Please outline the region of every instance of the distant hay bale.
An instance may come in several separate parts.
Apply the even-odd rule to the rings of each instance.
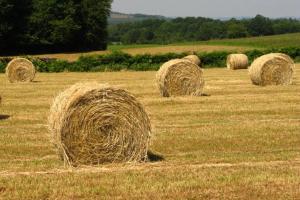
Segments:
[[[126,91],[105,85],[101,85],[97,83],[80,83],[74,85],[57,96],[50,110],[49,121],[49,127],[51,134],[52,141],[58,149],[58,153],[66,162],[72,166],[85,165],[93,165],[105,163],[134,162],[145,161],[147,158],[147,154],[151,133],[151,126],[149,118],[142,105],[138,102],[136,98]]]
[[[264,86],[267,85],[287,85],[292,84],[292,80],[295,66],[294,62],[288,55],[279,53],[272,53],[260,57],[258,58],[254,61],[249,69],[250,76],[253,83],[253,84],[258,85]]]
[[[11,83],[18,82],[29,82],[33,81],[36,72],[33,63],[28,60],[24,58],[16,58],[11,61],[8,64],[6,68],[6,74],[8,78],[8,79]]]
[[[201,65],[201,61],[199,57],[196,55],[191,55],[184,57],[185,58],[182,58],[190,61],[199,66]]]
[[[227,58],[227,68],[233,70],[242,69],[246,69],[248,68],[249,60],[248,62],[248,57],[244,54],[230,54]]]
[[[203,72],[201,68],[197,65],[189,61],[182,59],[174,59],[162,65],[156,76],[157,83],[161,94],[164,97],[189,95],[200,96],[202,93],[205,82],[203,76]]]

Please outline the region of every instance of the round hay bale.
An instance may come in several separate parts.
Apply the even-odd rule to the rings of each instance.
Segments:
[[[51,134],[52,141],[57,148],[60,156],[71,166],[86,165],[93,165],[105,163],[134,162],[146,161],[147,157],[147,153],[151,134],[151,125],[148,116],[143,107],[134,96],[124,90],[96,83],[80,83],[74,85],[57,96],[50,110],[49,121],[49,127]]]
[[[163,97],[178,96],[192,95],[197,96],[201,96],[204,86],[205,82],[203,76],[203,72],[201,68],[197,65],[189,61],[182,59],[174,59],[162,65],[156,76],[157,83],[161,94]]]
[[[11,61],[8,64],[6,68],[6,74],[8,78],[8,79],[11,83],[18,82],[29,82],[33,81],[36,72],[33,63],[28,60],[29,59],[21,58],[16,58]]]
[[[258,85],[264,86],[269,85],[287,85],[292,84],[292,80],[295,66],[294,62],[288,55],[280,53],[272,53],[260,57],[258,58],[254,61],[249,69],[250,76],[253,84]]]
[[[184,59],[185,59],[192,62],[197,65],[200,66],[201,65],[201,61],[199,57],[196,55],[190,55],[183,58]]]
[[[229,56],[228,54],[227,61],[227,68],[233,70],[242,69],[246,69],[248,68],[249,60],[248,62],[248,57],[244,54],[230,54]]]

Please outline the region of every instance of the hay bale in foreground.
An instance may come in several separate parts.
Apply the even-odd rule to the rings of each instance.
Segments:
[[[69,164],[73,166],[84,165],[92,165],[105,163],[134,162],[145,161],[147,158],[147,154],[151,133],[151,127],[149,118],[142,105],[138,102],[136,98],[123,89],[119,89],[105,85],[101,85],[97,83],[80,83],[71,87],[57,96],[50,110],[49,123],[50,132],[52,133],[52,141],[58,149],[59,155]]]
[[[287,85],[292,84],[292,80],[295,66],[294,62],[288,55],[279,53],[272,53],[260,57],[258,58],[254,61],[249,69],[250,76],[253,84],[258,85],[264,86],[267,85]]]
[[[200,58],[196,55],[190,55],[183,58],[184,59],[188,60],[199,66],[201,66],[201,62]]]
[[[204,87],[205,82],[203,76],[203,72],[201,68],[197,65],[189,61],[182,59],[174,59],[162,65],[156,76],[157,83],[161,94],[163,97],[178,96],[190,95],[199,96],[201,95]]]
[[[248,68],[249,60],[248,62],[248,57],[244,54],[230,54],[229,56],[228,54],[227,61],[227,68],[233,70],[242,69],[246,69]]]
[[[11,83],[18,82],[30,82],[34,79],[36,71],[34,66],[32,62],[31,63],[28,59],[22,58],[16,58],[11,61],[8,64],[6,68],[6,74],[8,78],[8,79]]]

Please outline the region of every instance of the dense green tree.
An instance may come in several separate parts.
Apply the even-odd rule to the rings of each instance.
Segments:
[[[107,18],[110,12],[112,0],[24,0],[20,1],[14,0],[0,0],[0,53],[14,52],[27,53],[53,51],[71,51],[95,49],[105,49],[107,41]]]
[[[33,0],[33,12],[30,18],[28,31],[27,36],[30,44],[35,47],[45,49],[51,48],[54,50],[59,49],[64,50],[73,49],[76,47],[77,39],[80,35],[81,28],[81,24],[76,21],[79,12],[78,9],[79,7],[71,0]]]
[[[109,16],[110,12],[110,8],[112,1],[113,0],[82,0],[81,4],[83,24],[83,29],[85,34],[84,37],[84,46],[88,49],[102,49],[106,48],[107,40],[107,16]]]
[[[226,26],[227,34],[227,38],[239,38],[246,37],[248,33],[247,30],[247,28],[243,22],[244,21],[239,21],[235,19],[232,19],[228,21]]]
[[[248,30],[251,35],[254,36],[270,35],[273,34],[273,29],[271,20],[263,16],[259,15],[258,14],[255,18],[251,19],[248,25]]]
[[[29,16],[31,12],[31,0],[24,0],[20,1],[16,0],[0,0],[0,52],[3,52],[16,49],[16,48],[20,48],[22,44],[26,43],[25,38],[25,33],[27,26],[27,21]]]
[[[140,36],[140,31],[138,30],[131,30],[129,31],[125,34],[123,36],[121,40],[123,43],[128,44],[137,43],[138,39]]]
[[[291,19],[276,19],[278,20],[274,20],[273,26],[274,34],[280,34],[287,33],[300,32],[300,27],[297,20]]]
[[[216,39],[231,38],[239,38],[251,36],[269,35],[287,33],[300,32],[300,21],[293,19],[270,19],[259,15],[252,19],[241,19],[243,20],[232,19],[224,21],[200,17],[191,17],[170,19],[168,20],[164,19],[148,20],[132,23],[114,24],[109,26],[109,41],[112,42],[135,43],[156,43],[165,44],[186,41],[192,41]]]

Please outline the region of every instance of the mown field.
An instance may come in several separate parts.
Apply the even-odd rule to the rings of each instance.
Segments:
[[[212,40],[206,41],[184,42],[175,44],[165,45],[157,45],[153,44],[145,45],[110,45],[108,50],[123,50],[136,49],[143,48],[141,49],[149,48],[153,48],[166,46],[170,48],[173,46],[188,46],[193,45],[195,49],[196,47],[200,48],[201,45],[206,46],[215,46],[216,49],[219,46],[226,50],[226,46],[233,48],[243,47],[247,49],[259,48],[273,48],[296,47],[300,47],[300,33],[292,33],[290,34],[286,34],[269,36],[249,37],[248,38],[230,39]]]
[[[243,46],[247,47],[262,48],[274,48],[295,47],[299,47],[300,45],[300,33],[294,33],[290,34],[286,34],[270,36],[256,37],[248,38],[234,39],[214,40],[209,41],[205,42],[201,42],[203,43],[201,44],[214,45]]]
[[[171,45],[129,45],[113,46],[109,47],[109,49],[105,51],[96,51],[77,53],[69,53],[49,54],[35,55],[35,57],[44,58],[55,58],[63,60],[71,61],[75,61],[81,56],[99,55],[108,54],[114,51],[121,51],[127,53],[131,55],[152,54],[163,54],[173,52],[171,53],[194,52],[203,52],[226,51],[234,51],[241,52],[252,49],[254,48],[248,47],[235,46],[221,45],[215,45],[195,44],[175,44]]]
[[[206,86],[204,91],[211,96],[195,97],[161,98],[155,84],[155,72],[126,72],[37,74],[35,82],[27,84],[9,84],[4,74],[0,74],[0,93],[2,100],[0,111],[0,199],[250,199],[299,199],[300,192],[300,66],[298,63],[293,85],[283,86],[258,87],[251,84],[247,70],[231,71],[224,69],[205,69]],[[164,157],[163,161],[135,164],[118,164],[72,169],[65,167],[63,162],[59,159],[49,141],[49,134],[47,128],[47,119],[49,108],[53,98],[57,93],[75,82],[95,81],[116,85],[133,93],[145,106],[151,118],[153,132],[151,150],[160,154]]]
[[[96,51],[76,53],[67,53],[49,54],[35,55],[36,57],[47,58],[56,58],[71,61],[75,61],[81,56],[96,55],[107,54],[113,51],[122,51],[128,53],[132,55],[143,54],[162,54],[171,52],[175,53],[188,52],[203,52],[226,51],[230,51],[243,52],[248,50],[259,49],[277,48],[292,47],[300,47],[300,33],[294,33],[292,34],[287,34],[271,36],[258,37],[235,39],[213,40],[209,41],[187,42],[175,44],[163,45],[156,44],[128,45],[109,45],[107,51]]]

